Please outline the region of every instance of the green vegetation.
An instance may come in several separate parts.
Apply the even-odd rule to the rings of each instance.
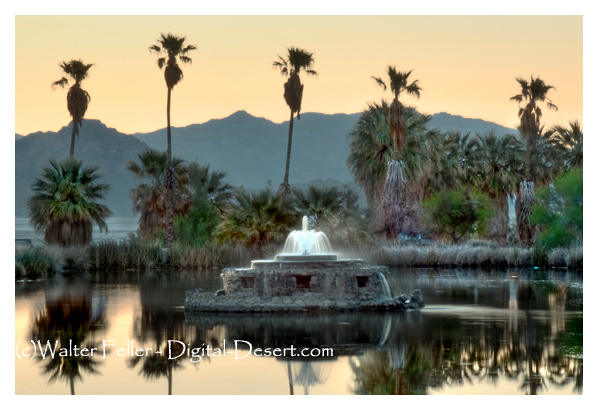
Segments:
[[[493,214],[489,204],[489,200],[479,191],[460,188],[458,189],[436,193],[423,203],[424,210],[428,219],[430,229],[435,233],[444,236],[448,236],[454,244],[458,242],[466,236],[477,233],[481,234],[486,232],[487,223]]]
[[[32,186],[34,194],[26,204],[33,227],[43,234],[47,246],[57,245],[63,248],[46,254],[45,248],[20,249],[16,255],[17,278],[42,278],[60,270],[108,270],[162,268],[198,268],[220,266],[236,262],[245,263],[253,257],[274,254],[292,229],[296,229],[303,214],[308,216],[310,228],[325,231],[336,249],[350,249],[391,265],[443,266],[448,265],[506,266],[549,265],[576,267],[582,266],[582,189],[583,135],[581,125],[575,120],[566,127],[555,125],[545,132],[540,104],[558,110],[547,95],[555,88],[539,78],[516,78],[521,91],[509,100],[519,103],[519,135],[443,133],[427,124],[431,117],[401,103],[403,93],[419,98],[422,90],[418,80],[410,79],[412,71],[401,72],[388,65],[385,78],[371,76],[378,85],[392,93],[392,100],[369,104],[348,136],[350,152],[346,165],[366,194],[367,209],[358,207],[358,195],[348,187],[308,186],[305,190],[289,186],[289,175],[294,117],[300,118],[303,90],[300,74],[315,75],[313,54],[292,46],[271,65],[287,78],[283,95],[290,112],[285,176],[276,196],[269,184],[258,192],[234,187],[225,181],[228,173],[172,156],[170,107],[172,90],[184,78],[179,63],[191,63],[189,53],[197,47],[185,44],[187,38],[163,33],[149,49],[158,55],[157,65],[163,71],[167,89],[167,151],[147,149],[125,167],[140,181],[131,194],[134,212],[140,214],[138,233],[126,240],[91,244],[93,223],[106,231],[110,210],[101,203],[109,187],[99,183],[98,167],[86,166],[74,158],[75,139],[91,98],[80,86],[93,65],[73,60],[59,64],[65,76],[51,85],[64,87],[74,81],[67,95],[67,107],[73,120],[70,157],[60,162],[52,159]],[[516,229],[510,234],[508,199],[516,196]],[[459,249],[459,243],[484,239],[492,244],[483,249],[470,243]],[[517,231],[519,248],[508,247]]]
[[[139,226],[139,232],[143,237],[155,238],[164,234],[166,227],[167,200],[165,190],[165,170],[168,163],[167,153],[152,149],[145,149],[138,157],[139,162],[131,161],[127,164],[127,168],[141,183],[132,191],[131,195],[133,202],[133,212],[140,213]],[[189,170],[184,164],[184,160],[176,156],[170,162],[174,177],[174,187],[171,191],[175,215],[181,215],[189,209],[190,204],[188,184],[189,180]]]
[[[385,181],[382,192],[382,214],[384,230],[387,238],[394,239],[402,232],[415,232],[416,218],[414,210],[418,203],[410,196],[409,187],[406,183],[404,164],[401,157],[406,145],[406,137],[407,127],[403,104],[399,100],[399,96],[404,92],[419,98],[421,89],[416,79],[412,83],[407,82],[413,70],[406,72],[398,71],[394,66],[388,66],[387,72],[389,86],[394,98],[385,115],[391,142],[391,159],[388,163]],[[387,85],[381,78],[371,76],[383,89],[387,91]]]
[[[237,242],[252,247],[263,247],[275,242],[280,242],[285,239],[296,219],[285,199],[274,195],[269,186],[256,193],[249,193],[242,189],[235,193],[234,200],[227,209],[221,226],[219,238],[225,242]]]
[[[304,85],[302,84],[299,76],[303,69],[306,74],[316,76],[317,72],[313,68],[314,63],[313,54],[298,48],[290,47],[286,58],[279,56],[272,64],[274,68],[279,69],[282,75],[288,77],[287,81],[284,85],[284,99],[290,110],[289,130],[285,172],[283,183],[279,187],[279,196],[285,198],[290,195],[289,172],[291,153],[294,118],[295,112],[299,121],[302,102]]]
[[[108,186],[97,182],[102,176],[97,173],[98,167],[94,166],[83,167],[82,161],[70,157],[62,161],[50,160],[50,165],[43,167],[42,176],[33,182],[32,189],[34,193],[27,203],[28,213],[33,227],[39,232],[43,233],[47,244],[64,246],[87,245],[92,241],[92,226],[95,222],[101,230],[107,230],[106,220],[111,214],[110,210],[100,202],[109,188]]]
[[[539,226],[541,231],[535,238],[535,245],[547,250],[562,247],[569,247],[573,245],[582,245],[583,229],[583,176],[582,169],[574,168],[556,179],[552,185],[544,187],[537,192],[537,202],[532,211],[531,222]]]
[[[520,124],[518,128],[522,139],[523,156],[522,161],[523,167],[520,171],[521,179],[516,198],[516,220],[520,242],[526,246],[530,246],[533,241],[535,228],[530,221],[530,216],[534,202],[535,185],[547,183],[551,177],[551,173],[557,171],[552,166],[551,161],[545,161],[544,155],[550,154],[552,146],[547,144],[542,135],[542,127],[540,121],[542,112],[537,103],[546,103],[547,107],[554,110],[558,109],[547,96],[549,91],[555,88],[538,77],[536,79],[531,76],[530,82],[522,78],[515,78],[521,88],[521,92],[509,99],[519,104],[519,112]]]

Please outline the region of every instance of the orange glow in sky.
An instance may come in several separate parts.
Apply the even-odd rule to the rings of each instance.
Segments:
[[[517,124],[517,104],[508,99],[520,91],[515,77],[538,76],[555,87],[548,95],[559,108],[556,113],[543,106],[543,121],[549,126],[583,119],[583,16],[15,16],[15,129],[19,134],[60,129],[71,121],[66,106],[66,90],[51,88],[51,83],[63,77],[58,65],[61,61],[80,58],[87,63],[95,63],[83,85],[92,97],[86,118],[98,119],[124,133],[147,132],[166,127],[166,88],[163,76],[148,48],[163,32],[184,36],[198,48],[191,53],[192,65],[182,65],[184,80],[174,88],[172,99],[172,125],[182,126],[228,116],[239,109],[278,122],[288,120],[289,112],[282,95],[284,79],[271,65],[279,54],[284,55],[288,46],[304,48],[314,54],[316,77],[303,76],[304,90],[302,112],[351,113],[362,111],[368,103],[391,97],[373,82],[371,76],[383,76],[389,64],[403,71],[411,70],[423,89],[420,100],[404,95],[403,102],[429,114],[443,111],[473,118],[480,118],[510,127]]]

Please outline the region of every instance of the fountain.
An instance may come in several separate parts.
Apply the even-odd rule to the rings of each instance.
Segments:
[[[385,277],[389,270],[383,266],[365,265],[361,259],[338,259],[324,233],[308,229],[308,219],[304,216],[302,220],[302,230],[293,231],[289,234],[282,252],[270,260],[253,260],[249,268],[225,268],[222,274],[224,288],[213,294],[205,293],[200,289],[187,291],[185,303],[185,310],[187,314],[206,312],[288,312],[321,311],[390,310],[416,309],[424,306],[420,292],[417,289],[409,299],[405,295],[393,298]]]

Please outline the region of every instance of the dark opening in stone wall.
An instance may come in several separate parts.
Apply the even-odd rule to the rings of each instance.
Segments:
[[[241,277],[242,288],[247,289],[253,289],[254,287],[254,277]]]
[[[370,278],[369,276],[356,276],[356,278],[357,284],[359,288],[368,287]]]
[[[307,289],[311,288],[310,285],[312,275],[294,275],[294,276],[296,280],[296,284],[297,288],[303,289]]]

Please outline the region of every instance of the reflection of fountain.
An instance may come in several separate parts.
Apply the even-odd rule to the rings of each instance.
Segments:
[[[209,295],[200,290],[188,291],[185,303],[185,309],[188,313],[207,311],[252,312],[286,311],[351,310],[402,310],[408,308],[419,308],[423,306],[420,291],[414,293],[409,301],[405,295],[394,299],[384,276],[388,271],[388,267],[364,265],[362,260],[354,259],[341,260],[333,253],[325,233],[308,230],[307,217],[302,219],[302,230],[292,232],[287,239],[283,253],[276,255],[273,260],[253,260],[250,268],[236,269],[225,269],[222,274],[224,289],[219,291],[214,295]]]

